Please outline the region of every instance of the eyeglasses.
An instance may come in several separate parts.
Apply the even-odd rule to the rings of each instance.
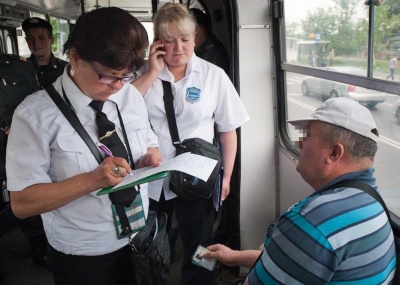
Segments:
[[[88,64],[92,70],[96,73],[99,79],[99,82],[106,84],[112,84],[120,80],[121,84],[129,83],[136,79],[137,75],[138,74],[134,71],[133,71],[131,76],[116,77],[114,76],[107,75],[101,72],[90,62],[88,62]]]

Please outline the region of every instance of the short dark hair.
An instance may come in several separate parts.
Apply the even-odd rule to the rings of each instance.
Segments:
[[[198,26],[204,28],[208,36],[209,35],[213,32],[212,31],[211,19],[209,15],[205,13],[201,10],[196,8],[191,8],[190,10],[193,15],[195,18]]]
[[[67,53],[73,48],[83,60],[91,62],[95,61],[106,67],[118,70],[126,68],[138,70],[144,64],[144,60],[149,42],[147,33],[143,25],[127,11],[116,7],[106,7],[93,10],[80,16],[70,34],[67,41],[64,46],[64,52]]]

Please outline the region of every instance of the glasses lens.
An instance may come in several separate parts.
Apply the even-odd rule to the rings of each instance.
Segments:
[[[121,77],[103,76],[99,79],[100,82],[106,84],[112,84],[118,81],[120,81],[122,85],[123,84],[132,82],[136,78],[136,74],[131,75],[133,76]]]
[[[116,77],[106,76],[102,76],[99,80],[99,82],[106,84],[112,84],[118,81],[120,79]]]

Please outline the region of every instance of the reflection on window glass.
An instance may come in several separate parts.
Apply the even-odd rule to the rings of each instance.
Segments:
[[[389,209],[400,217],[400,209],[398,205],[400,179],[400,164],[397,162],[400,161],[400,99],[397,95],[384,93],[359,87],[354,85],[341,83],[295,73],[286,73],[286,80],[288,119],[293,119],[310,116],[312,112],[328,98],[345,96],[352,98],[369,108],[376,122],[380,135],[380,140],[374,166],[376,170],[375,175],[382,195]],[[289,135],[293,143],[299,139],[300,133],[289,124]],[[352,72],[363,72],[363,69],[353,68]],[[337,67],[333,66],[332,68],[349,69],[349,67]]]

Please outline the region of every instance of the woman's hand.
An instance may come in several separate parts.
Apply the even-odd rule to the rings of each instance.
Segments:
[[[146,72],[132,82],[133,85],[138,89],[140,93],[144,96],[151,87],[158,76],[164,68],[164,61],[162,57],[165,53],[165,51],[161,50],[164,45],[159,41],[155,41],[150,47],[150,52],[148,62],[148,68]]]
[[[166,53],[163,49],[164,45],[161,40],[157,40],[150,46],[149,63],[149,72],[153,72],[158,75],[163,69],[164,67],[164,62],[163,57]]]
[[[159,148],[151,147],[147,149],[147,152],[140,160],[138,164],[138,168],[140,168],[148,166],[156,167],[160,165],[162,161],[162,156],[158,149]]]
[[[221,201],[225,201],[225,200],[229,194],[230,192],[230,176],[229,178],[223,177],[222,182],[221,200]]]
[[[103,161],[96,169],[92,171],[93,180],[96,184],[95,188],[98,189],[113,186],[117,184],[122,181],[123,177],[124,177],[131,172],[131,168],[127,161],[123,158],[119,157],[106,157]]]

